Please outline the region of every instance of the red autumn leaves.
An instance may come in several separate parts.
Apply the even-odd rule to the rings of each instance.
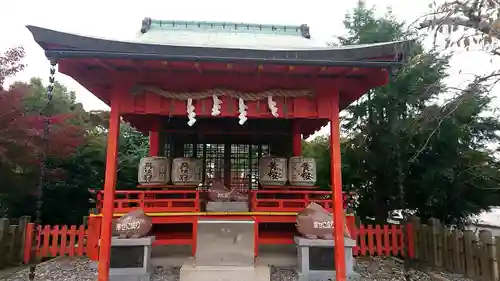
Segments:
[[[3,89],[2,84],[6,78],[13,75],[22,70],[25,66],[20,62],[24,55],[22,48],[14,48],[0,54],[0,166],[6,166],[26,168],[32,167],[40,162],[44,155],[53,159],[63,158],[68,156],[75,152],[77,148],[83,140],[84,132],[83,126],[79,126],[74,120],[78,118],[71,113],[65,114],[56,114],[50,117],[45,117],[35,112],[27,112],[25,105],[25,99],[28,95],[33,93],[27,84],[17,84],[9,89]],[[50,124],[50,129],[46,140],[44,140],[44,123],[47,119]]]

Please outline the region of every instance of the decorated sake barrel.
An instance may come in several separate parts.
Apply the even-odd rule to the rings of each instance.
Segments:
[[[170,180],[170,170],[168,158],[164,157],[156,157],[146,157],[141,159],[139,164],[138,175],[138,180],[139,184],[144,185],[160,185],[167,184]]]
[[[298,156],[299,157],[292,157],[289,159],[289,163],[288,167],[289,171],[288,179],[291,185],[296,186],[314,186],[316,182],[316,164],[314,158]]]
[[[263,157],[259,160],[259,181],[262,186],[274,186],[285,185],[287,180],[287,161],[285,158],[271,157],[267,156]]]
[[[171,180],[174,185],[197,185],[201,183],[202,179],[202,160],[195,158],[175,158],[172,162],[172,167]]]

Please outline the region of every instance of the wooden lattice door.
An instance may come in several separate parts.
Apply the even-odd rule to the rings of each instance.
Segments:
[[[184,157],[195,157],[203,159],[203,186],[207,188],[213,179],[217,177],[223,178],[226,186],[232,189],[246,190],[258,188],[258,164],[260,157],[264,156],[269,154],[269,145],[253,144],[217,144],[184,144]]]

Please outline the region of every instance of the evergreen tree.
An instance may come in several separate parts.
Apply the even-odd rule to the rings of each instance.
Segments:
[[[389,211],[400,209],[412,210],[424,218],[436,217],[447,223],[463,223],[470,216],[497,204],[499,197],[497,189],[499,178],[498,163],[487,146],[498,141],[497,133],[500,123],[494,118],[484,117],[491,100],[477,86],[466,95],[455,98],[452,102],[440,106],[435,99],[446,93],[446,88],[443,84],[449,60],[431,51],[425,52],[418,41],[407,64],[387,86],[369,91],[363,98],[346,109],[347,113],[343,120],[343,128],[347,135],[342,144],[343,160],[343,189],[358,191],[360,197],[357,211],[360,218],[373,217],[379,222],[385,222]],[[344,23],[347,30],[347,36],[339,39],[342,44],[360,44],[413,38],[413,34],[407,31],[403,22],[397,21],[391,14],[390,10],[382,17],[377,17],[373,8],[368,8],[360,1],[357,7],[347,15]],[[328,146],[327,138],[305,145],[310,147],[304,152],[318,150],[311,155],[316,155],[319,163],[329,162],[329,154],[321,150]],[[329,182],[329,173],[320,173],[319,183]]]

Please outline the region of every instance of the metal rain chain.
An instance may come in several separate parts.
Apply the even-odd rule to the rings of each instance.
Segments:
[[[39,184],[37,194],[36,210],[35,227],[35,231],[38,231],[38,228],[41,224],[41,216],[43,201],[43,194],[46,182],[45,174],[46,164],[46,154],[45,150],[48,146],[49,142],[50,122],[49,116],[50,114],[50,107],[53,96],[53,92],[54,88],[56,67],[57,62],[51,59],[50,63],[51,63],[49,79],[49,84],[47,87],[47,95],[46,114],[42,111],[40,114],[43,120],[43,128],[42,143],[43,147],[40,153],[40,167]],[[29,270],[29,280],[32,281],[35,279],[35,274],[36,266],[38,259],[36,253],[33,256]],[[35,237],[39,237],[37,234]]]

